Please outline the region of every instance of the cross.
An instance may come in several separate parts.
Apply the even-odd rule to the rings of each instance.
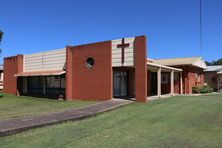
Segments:
[[[123,66],[124,62],[124,59],[125,47],[129,47],[130,44],[129,43],[125,43],[125,40],[126,39],[122,38],[122,43],[117,45],[117,48],[121,48],[122,50],[122,62],[121,62]]]

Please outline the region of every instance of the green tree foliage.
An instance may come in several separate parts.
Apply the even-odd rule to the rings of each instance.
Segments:
[[[214,60],[210,62],[206,61],[206,63],[208,66],[217,65],[222,65],[222,58],[218,59],[220,60]]]
[[[0,29],[0,43],[2,41],[3,33]]]
[[[1,44],[1,43],[3,36],[4,33],[0,30],[0,46]],[[2,51],[0,47],[0,49],[0,54]]]

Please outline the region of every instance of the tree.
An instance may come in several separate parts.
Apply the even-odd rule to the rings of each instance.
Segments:
[[[3,33],[0,29],[0,43],[2,41]]]
[[[3,35],[4,33],[0,30],[0,45],[3,37]],[[0,54],[2,50],[1,49],[0,47]]]
[[[214,60],[210,62],[206,61],[206,63],[208,66],[217,65],[222,65],[222,58],[219,58],[221,59],[214,61],[216,60]]]

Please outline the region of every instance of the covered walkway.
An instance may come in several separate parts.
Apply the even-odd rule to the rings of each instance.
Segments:
[[[183,94],[183,89],[182,74],[182,70],[180,69],[153,63],[151,62],[147,62],[148,76],[148,96],[155,96],[159,98],[163,95],[169,95],[173,96],[176,94]]]

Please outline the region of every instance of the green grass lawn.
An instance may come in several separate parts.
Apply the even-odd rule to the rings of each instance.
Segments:
[[[0,120],[3,120],[11,118],[20,117],[24,117],[28,116],[45,114],[50,112],[54,112],[64,110],[71,108],[82,107],[80,106],[88,105],[95,102],[85,101],[61,101],[48,99],[40,98],[29,97],[21,96],[21,97],[10,95],[4,95],[4,97],[0,98]]]
[[[32,130],[19,134],[6,137],[0,138],[0,147],[3,148],[17,148],[54,147],[58,148],[65,147],[83,148],[92,147],[98,148],[99,147],[111,148],[126,147],[167,147],[172,148],[185,147],[189,148],[196,147],[205,147],[222,148],[222,95],[204,95],[206,96],[192,97],[177,97],[152,101],[148,104],[133,103],[110,112],[105,113],[89,119],[75,122],[69,122],[57,125]]]

